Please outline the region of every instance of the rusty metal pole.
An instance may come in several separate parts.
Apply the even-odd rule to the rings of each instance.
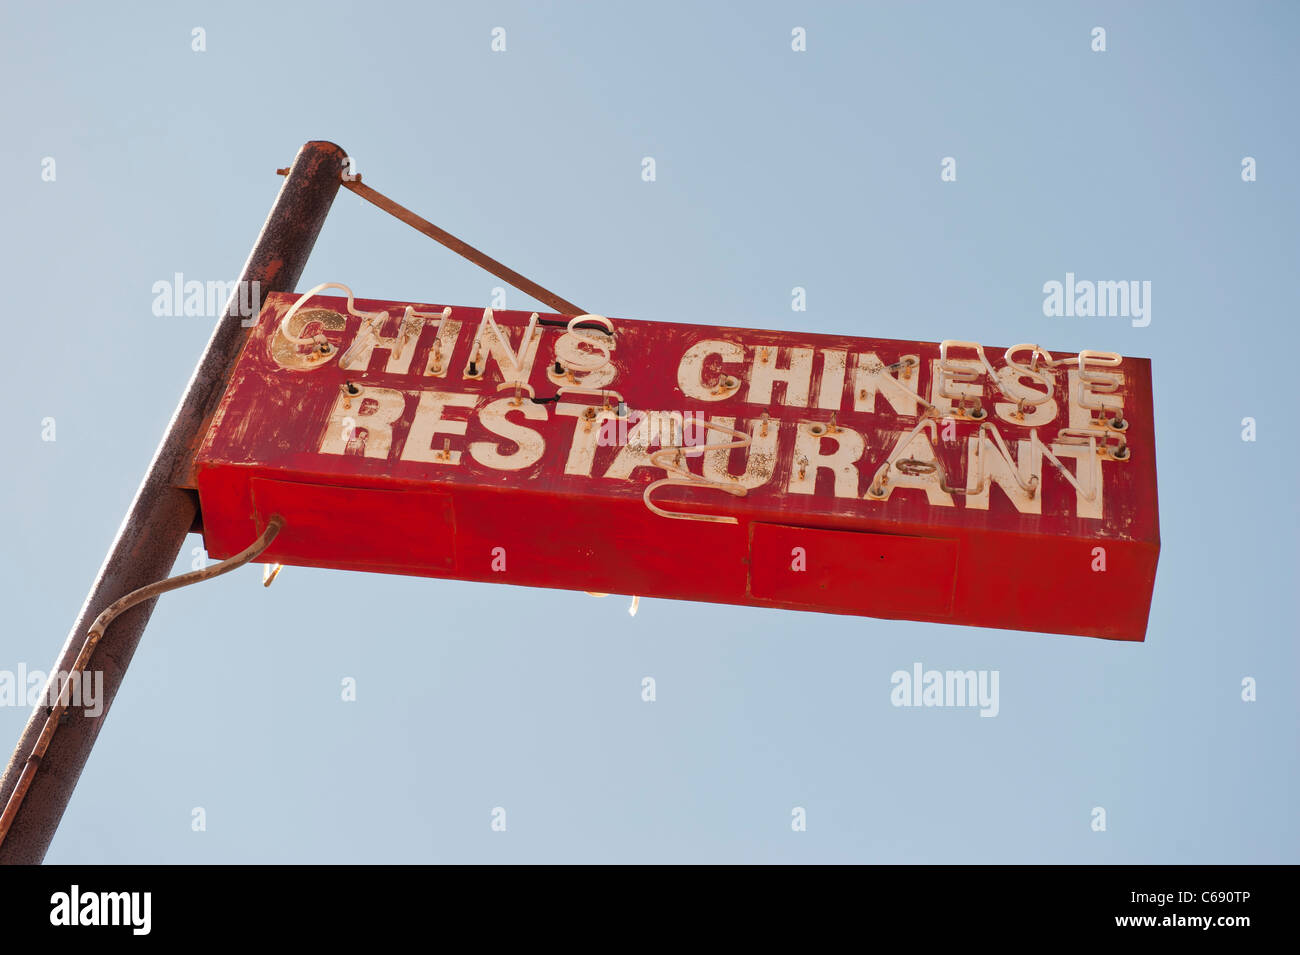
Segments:
[[[188,533],[197,526],[198,504],[196,493],[178,486],[191,454],[219,401],[247,332],[238,313],[241,284],[228,302],[51,673],[69,672],[90,626],[100,612],[124,594],[168,576]],[[156,602],[156,597],[120,615],[105,633],[87,669],[103,672],[104,706],[98,718],[86,717],[80,708],[68,710],[68,722],[59,728],[39,766],[0,850],[0,864],[42,862]],[[294,290],[340,185],[345,152],[333,143],[313,140],[300,149],[240,276],[241,283],[259,282],[262,293]],[[41,732],[48,707],[42,704],[34,709],[0,781],[0,807],[6,806]]]

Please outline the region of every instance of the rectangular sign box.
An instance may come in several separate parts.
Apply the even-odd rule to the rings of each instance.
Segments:
[[[263,558],[267,562],[1136,640],[1145,636],[1159,549],[1150,361],[1105,353],[1053,354],[1033,344],[988,349],[974,342],[929,343],[399,303],[276,294],[267,299],[194,459],[188,485],[198,488],[206,550],[221,559],[246,548],[278,513],[287,523]]]

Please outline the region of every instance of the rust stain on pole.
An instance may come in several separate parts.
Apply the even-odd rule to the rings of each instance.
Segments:
[[[94,618],[123,595],[166,578],[198,516],[197,496],[188,488],[192,454],[223,393],[225,384],[247,333],[238,313],[241,284],[225,309],[53,668],[51,679],[71,671]],[[25,798],[0,849],[0,864],[38,864],[44,857],[155,605],[156,597],[123,613],[103,636],[87,669],[103,671],[104,705],[99,717],[88,717],[79,709],[66,711],[67,719],[40,761]],[[240,276],[240,283],[259,282],[263,293],[294,290],[339,187],[345,152],[332,142],[313,141],[301,147]],[[8,802],[42,733],[48,706],[36,706],[0,779],[0,806]]]

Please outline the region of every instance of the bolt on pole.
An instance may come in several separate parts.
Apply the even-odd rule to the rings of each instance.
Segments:
[[[248,331],[239,315],[241,291],[257,281],[262,292],[289,292],[295,288],[340,185],[345,151],[331,142],[313,141],[301,147],[239,278],[240,282],[220,319],[51,672],[51,681],[71,669],[87,632],[97,615],[121,596],[167,577],[188,534],[197,526],[198,502],[196,493],[178,485],[206,425],[217,407]],[[103,671],[104,708],[98,717],[88,717],[79,709],[71,709],[45,754],[0,849],[0,864],[36,864],[42,862],[156,603],[155,597],[120,615],[105,633],[86,669]],[[0,807],[7,805],[42,730],[49,707],[43,701],[33,711],[0,780]]]

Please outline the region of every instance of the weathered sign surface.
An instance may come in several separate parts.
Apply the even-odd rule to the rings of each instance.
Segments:
[[[274,295],[266,302],[196,458],[194,472],[209,555],[223,558],[248,546],[275,513],[288,522],[263,559],[282,563],[1140,640],[1145,634],[1159,548],[1150,362],[1106,353],[1054,354],[1030,344],[992,349],[968,342],[927,343],[357,300]]]

